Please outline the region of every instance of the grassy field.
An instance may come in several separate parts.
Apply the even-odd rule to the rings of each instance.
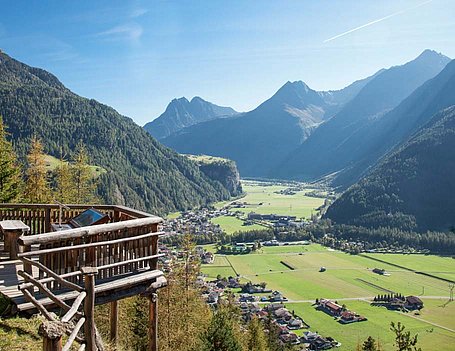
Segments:
[[[315,189],[310,188],[300,191],[293,195],[285,195],[276,193],[289,187],[282,185],[269,185],[269,183],[242,180],[242,187],[246,195],[236,201],[245,202],[248,204],[245,208],[234,209],[246,214],[253,212],[264,214],[272,214],[296,216],[298,218],[310,218],[312,213],[316,213],[316,209],[324,203],[324,199],[307,196],[305,194]],[[223,201],[215,204],[215,208],[221,208],[233,201]]]
[[[45,155],[45,164],[46,168],[48,171],[52,171],[56,169],[59,165],[61,161],[58,159],[54,157],[49,155]],[[95,178],[107,172],[103,167],[94,165],[89,165],[89,167],[92,173]]]
[[[310,218],[312,213],[316,213],[316,209],[324,203],[324,199],[306,196],[305,193],[315,189],[308,189],[300,191],[293,195],[288,195],[278,194],[279,191],[287,189],[289,187],[278,185],[266,185],[257,182],[243,181],[242,186],[246,196],[239,201],[248,203],[247,207],[238,209],[240,211],[245,213],[254,212],[262,214],[272,214],[296,216],[298,218]]]
[[[245,231],[257,229],[263,229],[264,227],[256,224],[245,226],[243,221],[235,217],[229,216],[222,216],[211,219],[211,222],[215,224],[219,224],[224,231],[228,234],[231,234],[235,232],[241,231]]]
[[[266,282],[269,288],[281,291],[290,301],[289,306],[297,312],[311,326],[311,330],[337,338],[343,345],[340,350],[354,350],[358,340],[363,340],[370,335],[381,340],[386,350],[390,349],[393,336],[389,329],[390,321],[402,321],[413,333],[418,333],[422,343],[423,350],[449,350],[455,341],[455,302],[447,304],[449,292],[447,283],[437,279],[421,275],[364,257],[327,249],[319,245],[295,245],[263,248],[262,252],[245,255],[216,257],[215,265],[203,265],[203,271],[213,277],[218,274],[231,275],[236,271],[243,280],[259,283]],[[379,294],[386,294],[391,291],[408,295],[418,295],[425,301],[425,307],[420,316],[389,311],[384,308],[370,306],[365,300]],[[336,299],[349,299],[344,302],[349,308],[366,316],[369,321],[348,325],[341,325],[325,314],[317,311],[311,305],[313,300],[322,297]],[[412,255],[384,255],[377,257],[395,263],[401,263],[400,256],[404,259],[402,264],[411,269],[424,268],[447,272],[455,272],[455,260],[434,256]],[[376,267],[383,268],[390,272],[390,276],[375,275],[371,270]],[[284,261],[296,269],[291,270],[279,261]],[[326,272],[318,272],[321,266],[326,267]],[[453,330],[443,329],[437,325]]]

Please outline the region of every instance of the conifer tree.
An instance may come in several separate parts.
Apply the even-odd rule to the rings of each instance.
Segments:
[[[242,346],[240,341],[237,337],[234,328],[232,317],[227,309],[221,307],[214,315],[208,328],[203,337],[203,345],[201,350],[206,351],[242,351]]]
[[[409,331],[405,332],[406,327],[399,322],[395,325],[395,323],[391,322],[391,326],[390,330],[395,333],[395,341],[394,345],[397,347],[396,351],[421,351],[421,348],[417,348],[418,336],[411,336],[411,333]]]
[[[27,157],[28,167],[26,173],[26,189],[25,194],[26,200],[32,203],[48,203],[51,199],[51,192],[47,177],[47,171],[45,165],[45,156],[43,146],[39,138],[33,137],[31,143],[31,148]]]
[[[377,343],[376,345],[375,339],[370,336],[364,342],[361,349],[363,351],[379,351],[379,349],[377,347]]]
[[[94,179],[88,163],[88,155],[85,147],[83,143],[79,142],[76,148],[74,159],[74,164],[72,168],[74,181],[75,202],[80,204],[85,203],[92,203],[96,202],[96,198],[95,194],[96,188],[96,183]]]
[[[4,203],[9,202],[16,202],[20,200],[23,183],[22,183],[20,167],[17,163],[16,156],[13,150],[11,142],[6,139],[7,133],[4,126],[2,118],[0,114],[0,202]]]
[[[248,344],[247,346],[249,351],[268,351],[266,337],[261,323],[257,317],[253,317],[251,321],[249,322],[248,327]]]

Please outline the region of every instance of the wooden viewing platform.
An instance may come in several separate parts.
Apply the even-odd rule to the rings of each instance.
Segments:
[[[118,310],[117,305],[118,300],[139,294],[148,294],[150,297],[149,350],[157,350],[157,306],[155,291],[166,284],[163,274],[157,267],[159,257],[158,250],[158,237],[163,233],[157,230],[162,218],[121,206],[99,205],[68,205],[69,209],[62,208],[57,205],[39,204],[0,204],[0,221],[22,221],[24,225],[13,222],[19,228],[25,228],[23,234],[11,245],[7,244],[7,250],[16,245],[17,252],[4,252],[4,241],[0,236],[0,292],[11,300],[14,311],[33,313],[38,311],[45,316],[52,327],[43,324],[44,350],[69,350],[74,340],[79,341],[82,350],[103,350],[96,335],[93,317],[93,307],[97,304],[111,303],[111,339],[115,340],[117,336]],[[89,208],[93,208],[109,216],[107,223],[51,232],[52,225],[58,222],[60,214],[62,222],[67,222]],[[55,335],[55,329],[69,330],[62,325],[71,322],[74,326],[66,345],[62,346],[61,335]],[[50,311],[56,312],[63,317],[57,319]],[[9,222],[2,222],[9,228],[16,228]],[[79,336],[83,327],[83,336]]]

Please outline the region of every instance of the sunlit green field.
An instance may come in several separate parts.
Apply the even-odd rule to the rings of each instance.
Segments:
[[[266,282],[269,288],[281,291],[290,301],[289,305],[311,326],[311,330],[337,338],[343,345],[341,350],[354,350],[358,340],[364,340],[369,335],[380,339],[389,351],[393,336],[388,330],[390,321],[402,321],[411,331],[419,333],[422,342],[423,350],[452,350],[449,346],[455,344],[455,332],[441,328],[433,324],[440,325],[455,331],[455,302],[447,304],[449,293],[448,282],[421,275],[383,263],[376,262],[366,257],[352,255],[327,249],[319,245],[307,245],[264,247],[261,252],[247,255],[231,255],[217,258],[215,265],[203,265],[203,271],[213,277],[218,274],[231,275],[237,272],[242,279],[257,283]],[[424,300],[426,305],[420,316],[415,316],[411,313],[405,315],[377,307],[371,307],[368,302],[356,300],[368,300],[379,294],[386,294],[390,291],[403,294],[420,296]],[[322,297],[342,300],[349,308],[366,316],[369,320],[365,322],[348,325],[341,325],[325,314],[314,310],[311,306],[312,301]],[[412,269],[425,268],[443,270],[448,275],[455,271],[455,260],[435,256],[411,255],[392,255],[392,260],[398,264],[403,257],[403,265]],[[383,276],[375,274],[370,270],[376,267],[386,269],[391,276]],[[291,270],[279,261],[284,261],[296,269]],[[378,259],[389,259],[391,255],[378,255]],[[318,272],[321,266],[327,268],[326,272]]]
[[[246,214],[253,212],[264,214],[272,214],[296,216],[298,218],[310,218],[312,213],[316,213],[316,209],[324,203],[324,198],[316,198],[307,196],[304,194],[315,189],[308,189],[298,192],[294,195],[286,195],[274,193],[288,188],[287,186],[277,185],[266,185],[266,183],[256,182],[242,180],[242,188],[247,195],[237,201],[246,202],[248,205],[244,208],[234,209]],[[215,204],[218,209],[230,202],[226,201]]]
[[[264,227],[260,225],[255,224],[246,226],[242,224],[245,222],[235,217],[229,216],[222,216],[211,219],[211,222],[215,224],[219,224],[224,231],[228,234],[231,234],[235,232],[241,231],[245,231],[259,229],[263,229]]]
[[[319,332],[327,336],[332,336],[343,344],[338,350],[343,351],[350,351],[355,350],[357,343],[362,342],[370,335],[381,343],[384,350],[393,350],[394,334],[389,330],[391,321],[403,323],[412,334],[418,334],[419,344],[423,351],[436,350],[452,350],[455,342],[455,333],[428,323],[433,321],[428,316],[436,316],[437,324],[450,329],[454,329],[455,302],[443,307],[444,300],[423,300],[426,306],[420,316],[416,316],[411,313],[405,314],[393,311],[389,311],[381,307],[370,306],[369,302],[363,301],[345,301],[347,308],[357,312],[369,319],[363,322],[344,325],[340,324],[327,314],[317,310],[309,303],[290,303],[286,305],[290,310],[294,310],[296,314],[303,317],[306,323],[310,324],[310,330]]]

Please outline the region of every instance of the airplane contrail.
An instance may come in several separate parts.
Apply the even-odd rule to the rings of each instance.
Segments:
[[[374,24],[385,20],[390,18],[401,14],[413,9],[420,7],[433,1],[435,0],[428,0],[417,5],[397,12],[391,14],[386,16],[370,22],[355,28],[337,35],[328,39],[324,40],[323,43],[326,43],[346,35],[356,31]]]

